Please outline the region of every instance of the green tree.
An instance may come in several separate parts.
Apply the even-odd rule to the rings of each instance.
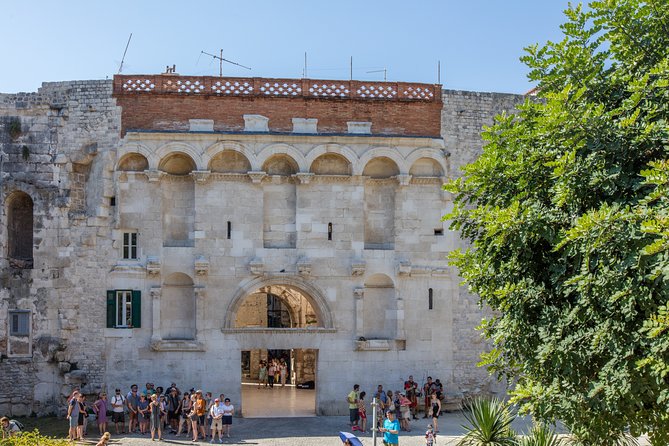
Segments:
[[[454,211],[446,216],[472,247],[454,252],[450,258],[469,287],[493,313],[480,326],[492,349],[483,355],[483,365],[514,383],[512,399],[525,411],[546,422],[563,420],[582,444],[617,445],[626,428],[634,435],[650,431],[654,444],[669,444],[669,162],[669,3],[665,0],[608,0],[567,9],[562,41],[528,48],[523,60],[530,68],[530,78],[538,82],[538,98],[525,101],[516,114],[497,116],[493,125],[484,130],[485,145],[481,157],[464,168],[464,176],[445,186],[455,197]]]

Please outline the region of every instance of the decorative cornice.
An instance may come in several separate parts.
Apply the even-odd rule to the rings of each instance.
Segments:
[[[150,346],[153,351],[166,351],[164,352],[173,351],[198,352],[202,352],[206,351],[204,343],[194,340],[161,340],[157,341],[152,341]]]
[[[190,175],[192,176],[197,183],[203,184],[207,182],[210,178],[211,171],[192,171]]]
[[[258,184],[267,176],[266,172],[262,171],[249,171],[247,174],[251,180],[254,184]]]
[[[315,175],[312,173],[303,173],[301,172],[294,175],[294,177],[302,184],[309,184]]]
[[[351,275],[354,276],[363,276],[365,272],[365,267],[366,265],[364,261],[354,261],[351,265]]]
[[[412,177],[413,176],[404,174],[400,174],[396,176],[397,180],[401,186],[408,186],[410,183]]]
[[[432,184],[438,184],[440,185],[444,183],[442,179],[442,177],[422,177],[412,176],[411,180],[411,184],[425,185]]]
[[[204,256],[200,256],[195,259],[194,266],[195,271],[198,276],[205,276],[208,274],[209,268],[209,262]]]
[[[159,274],[161,269],[161,265],[159,257],[153,256],[149,256],[147,257],[146,266],[146,272],[151,276],[157,275]]]

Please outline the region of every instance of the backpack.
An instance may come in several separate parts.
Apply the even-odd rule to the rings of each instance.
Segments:
[[[12,424],[16,426],[17,427],[19,431],[23,431],[25,427],[22,423],[16,420],[10,420],[9,422],[11,427]]]

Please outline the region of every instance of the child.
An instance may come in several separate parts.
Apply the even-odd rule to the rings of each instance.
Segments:
[[[111,436],[109,432],[105,432],[100,439],[96,446],[107,446]]]
[[[436,434],[434,433],[432,425],[428,425],[428,429],[425,434],[426,446],[434,446],[436,443]]]
[[[361,426],[359,430],[363,433],[367,432],[366,431],[366,426],[367,422],[366,409],[364,399],[366,395],[364,391],[360,393],[358,401],[358,409]]]

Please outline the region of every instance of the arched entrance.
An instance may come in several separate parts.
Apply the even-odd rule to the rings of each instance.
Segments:
[[[237,334],[240,351],[242,414],[246,417],[295,417],[316,415],[318,344],[317,337],[322,330],[331,331],[332,318],[320,290],[298,278],[281,277],[253,281],[241,289],[231,304],[226,321],[227,331]],[[269,377],[270,368],[276,368],[275,379]]]

